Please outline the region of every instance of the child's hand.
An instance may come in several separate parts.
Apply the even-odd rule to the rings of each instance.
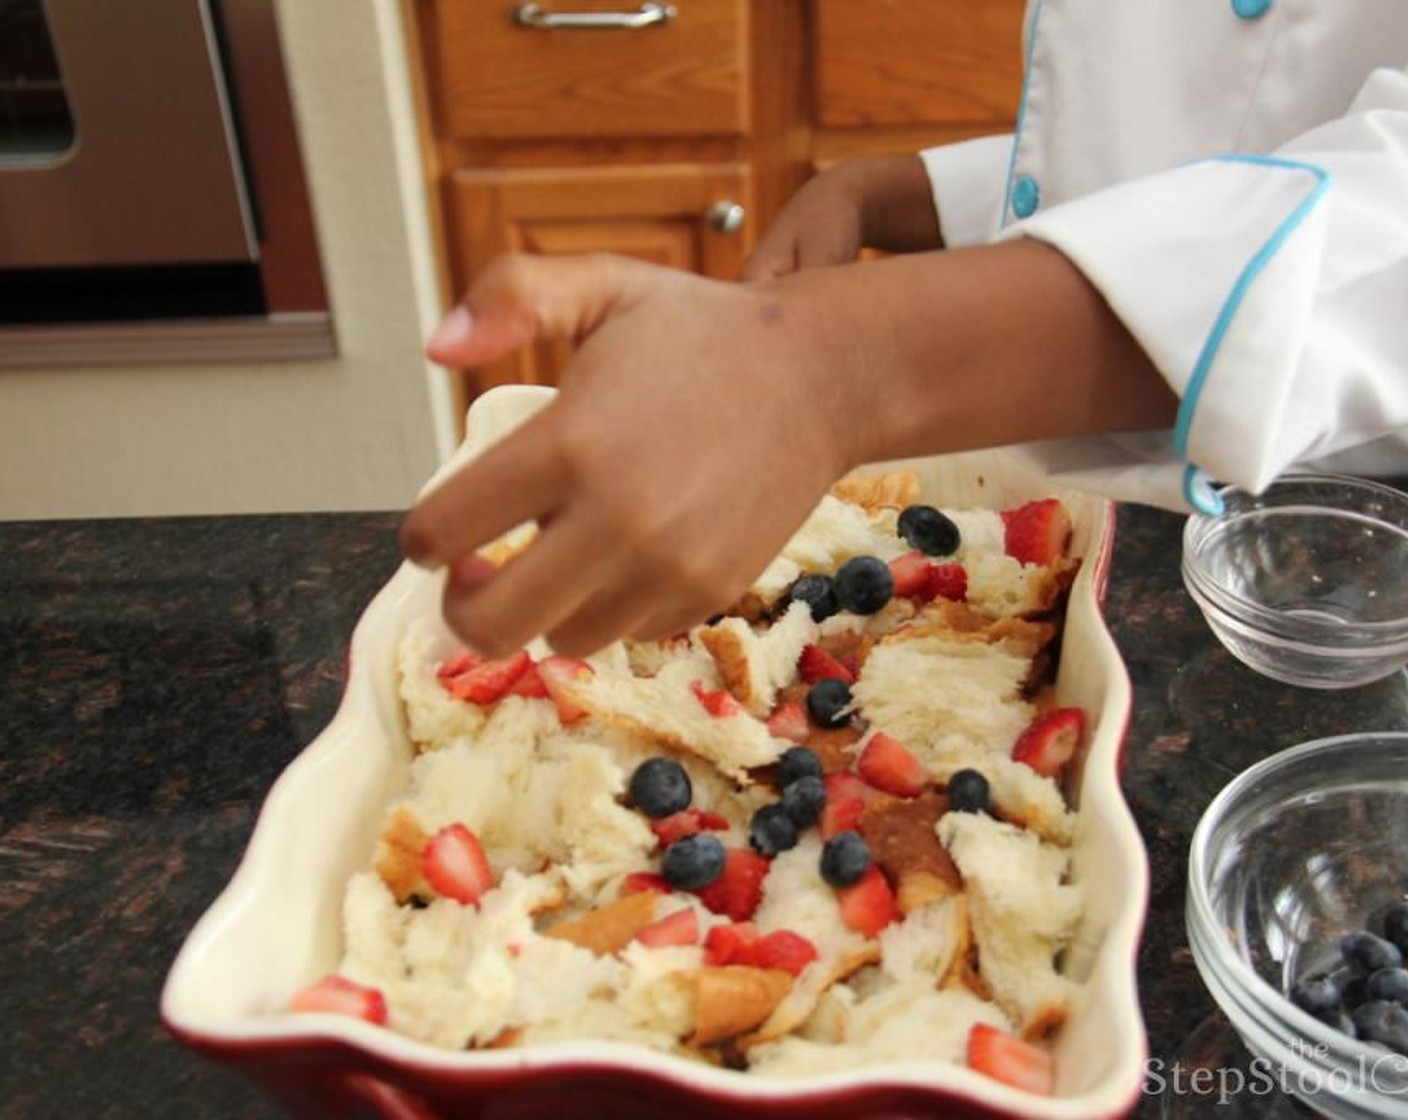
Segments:
[[[790,199],[743,266],[742,280],[759,280],[780,277],[807,268],[848,263],[857,259],[864,247],[899,252],[939,248],[941,241],[928,178],[917,156],[886,156],[856,159],[839,164],[813,177]]]
[[[448,365],[477,365],[536,337],[580,339],[557,399],[528,423],[422,499],[405,521],[401,540],[408,557],[429,567],[450,566],[443,612],[458,636],[488,654],[502,654],[543,633],[560,652],[583,655],[622,635],[657,637],[677,632],[730,605],[762,570],[844,467],[845,447],[857,425],[838,418],[853,410],[812,381],[837,340],[802,322],[776,289],[720,282],[615,257],[551,258],[503,257],[482,276],[430,345],[430,356]],[[496,573],[470,558],[474,550],[525,519],[538,519],[542,531],[528,548]]]

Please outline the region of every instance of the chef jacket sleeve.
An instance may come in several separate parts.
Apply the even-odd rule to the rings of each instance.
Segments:
[[[930,182],[943,243],[948,249],[987,242],[1000,223],[1004,187],[1013,151],[1013,135],[1009,133],[967,140],[919,152]]]
[[[1177,508],[1217,509],[1209,477],[1259,490],[1288,468],[1376,442],[1408,452],[1408,258],[1408,72],[1383,69],[1372,74],[1346,115],[1302,135],[1273,154],[1217,156],[1123,183],[1053,207],[1006,228],[1001,237],[1029,236],[1056,246],[1094,283],[1182,400],[1174,431],[1048,442],[1030,448],[1048,470],[1065,474],[1070,483],[1128,499]]]

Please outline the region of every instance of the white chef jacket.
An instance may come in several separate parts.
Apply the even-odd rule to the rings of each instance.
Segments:
[[[1022,235],[1059,248],[1098,289],[1182,400],[1173,431],[1047,441],[1023,448],[1059,481],[1116,498],[1180,509],[1217,509],[1209,478],[1259,490],[1292,466],[1370,474],[1408,471],[1408,0],[1029,0],[1025,38],[1026,76],[1015,136],[981,138],[920,153],[931,180],[945,245],[960,246]]]

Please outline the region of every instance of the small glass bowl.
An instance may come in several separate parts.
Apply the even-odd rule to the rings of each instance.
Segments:
[[[1297,686],[1328,689],[1355,687],[1386,677],[1408,664],[1408,496],[1390,487],[1356,478],[1306,474],[1286,476],[1257,496],[1235,486],[1218,490],[1225,510],[1221,515],[1191,515],[1184,529],[1182,565],[1183,582],[1218,639],[1237,658],[1261,674]]]
[[[1375,916],[1392,903],[1408,899],[1408,731],[1347,735],[1308,742],[1266,758],[1239,775],[1214,800],[1198,823],[1190,848],[1186,919],[1192,955],[1206,986],[1253,1055],[1257,1083],[1290,1094],[1330,1117],[1371,1118],[1408,1116],[1408,1057],[1356,1040],[1301,1011],[1284,995],[1296,981],[1331,971],[1340,962],[1339,941],[1347,933],[1375,926]]]

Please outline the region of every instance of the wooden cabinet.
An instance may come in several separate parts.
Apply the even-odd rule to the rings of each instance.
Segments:
[[[903,151],[1012,128],[1021,87],[1020,36],[1024,0],[675,0],[671,4],[615,0],[549,0],[537,5],[498,0],[403,0],[424,126],[427,185],[439,226],[447,306],[494,256],[510,250],[539,253],[616,252],[724,278],[733,278],[756,238],[794,191],[817,169],[849,156]],[[567,348],[543,344],[488,369],[462,373],[456,387],[461,405],[485,387],[509,381],[553,383],[567,358]]]

